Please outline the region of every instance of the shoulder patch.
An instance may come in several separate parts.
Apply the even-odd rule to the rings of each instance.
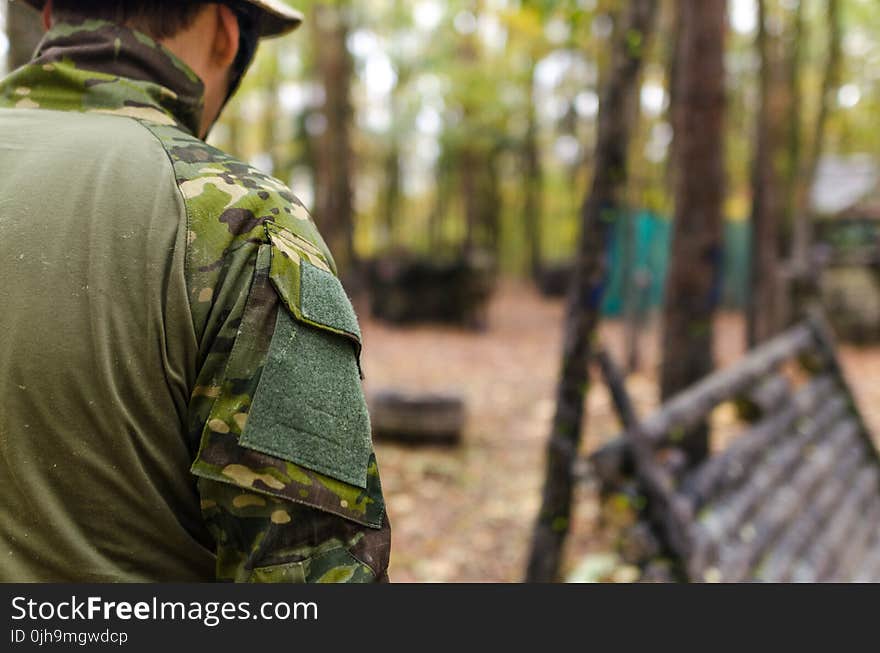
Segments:
[[[335,330],[360,338],[360,330],[356,315],[349,299],[337,277],[304,261],[301,265],[301,306],[303,317],[311,323],[323,325]]]
[[[228,483],[252,491],[283,498],[351,519],[374,529],[383,524],[384,503],[371,441],[371,431],[351,336],[345,337],[332,328],[309,324],[297,318],[268,275],[275,252],[269,244],[260,247],[253,284],[235,342],[202,432],[200,447],[192,471],[198,476]]]
[[[354,309],[340,281],[330,270],[310,244],[288,231],[272,224],[267,224],[267,233],[272,246],[270,277],[283,302],[297,319],[310,325],[332,331],[353,341],[359,356],[361,341],[361,333]]]
[[[267,361],[240,441],[241,445],[294,463],[363,489],[367,488],[367,470],[372,450],[370,421],[361,386],[356,359],[349,344],[338,335],[296,321],[287,310],[279,310]]]
[[[268,236],[272,245],[269,276],[286,310],[279,310],[267,360],[241,441],[242,445],[289,461],[361,488],[366,488],[367,468],[372,449],[370,420],[362,388],[359,362],[361,335],[354,309],[340,282],[315,255],[308,244],[286,230],[267,224]]]

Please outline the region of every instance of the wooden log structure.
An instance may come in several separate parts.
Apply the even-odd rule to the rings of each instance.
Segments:
[[[474,253],[469,256],[446,262],[415,258],[408,255],[388,256],[365,264],[371,299],[371,312],[374,317],[396,324],[423,323],[452,323],[474,328],[483,328],[487,320],[488,302],[495,289],[495,265],[491,258]]]
[[[459,396],[435,394],[418,395],[388,390],[375,393],[369,400],[373,433],[376,440],[390,440],[413,445],[456,445],[460,443],[466,420],[466,409],[464,400]]]
[[[644,421],[635,419],[622,381],[606,374],[623,420],[629,421],[622,436],[591,456],[596,478],[608,493],[623,486],[621,476],[638,485],[647,502],[639,523],[628,530],[644,537],[646,527],[659,545],[636,563],[631,551],[651,549],[621,546],[621,556],[640,567],[647,579],[661,557],[675,570],[678,581],[700,582],[880,582],[880,457],[838,365],[833,338],[822,316],[814,313],[809,319],[754,350],[736,365],[711,375],[672,399]],[[719,405],[732,401],[748,405],[740,432],[723,448],[695,467],[681,464],[681,453],[676,454],[679,434],[708,417]]]

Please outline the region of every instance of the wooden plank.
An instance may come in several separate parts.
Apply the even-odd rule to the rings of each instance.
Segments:
[[[871,436],[871,432],[856,402],[854,395],[837,357],[837,344],[832,330],[824,315],[820,309],[812,309],[806,322],[813,334],[813,338],[824,360],[819,363],[823,369],[834,375],[843,391],[851,400],[854,415],[861,427],[861,433],[872,455],[875,464],[880,468],[880,452]]]
[[[600,349],[596,355],[603,377],[608,387],[619,419],[623,428],[628,431],[637,427],[638,420],[636,411],[626,387],[624,375],[606,349]]]
[[[613,361],[599,362],[610,367],[606,376],[626,433],[590,459],[620,469],[632,465],[649,501],[650,513],[665,545],[685,560],[691,580],[740,581],[750,579],[775,582],[880,581],[880,455],[871,440],[836,358],[833,339],[823,320],[814,317],[753,351],[737,365],[708,377],[669,401],[640,425],[620,376],[614,376]],[[750,400],[764,417],[746,430],[724,451],[712,457],[683,480],[664,454],[674,449],[676,438],[701,422],[717,405],[738,397]],[[818,375],[792,395],[789,381],[777,371],[782,364],[795,358],[812,361],[808,370]]]
[[[827,580],[828,572],[841,545],[859,519],[863,505],[867,497],[878,491],[878,470],[874,465],[862,468],[854,480],[848,493],[844,496],[841,505],[837,507],[831,518],[808,549],[804,557],[794,570],[792,576],[793,582],[812,583]]]
[[[795,395],[790,405],[781,407],[779,412],[764,419],[736,438],[726,450],[712,457],[682,483],[682,491],[691,497],[697,506],[702,506],[711,498],[735,487],[745,479],[759,459],[764,455],[773,442],[788,433],[797,419],[814,412],[820,405],[837,415],[842,414],[848,402],[839,397],[828,397],[833,392],[834,380],[830,377],[820,377],[810,382]]]
[[[756,462],[765,455],[774,441],[783,437],[790,432],[799,415],[797,407],[793,404],[783,408],[781,412],[765,419],[755,425],[736,438],[726,450],[712,457],[682,482],[682,491],[693,499],[698,506],[702,506],[713,498],[736,487],[746,478]]]
[[[621,485],[634,470],[634,462],[631,448],[626,438],[618,437],[596,451],[589,456],[586,474],[578,473],[584,467],[576,462],[576,475],[580,477],[589,476],[591,472],[599,481],[603,491],[610,490]],[[606,349],[600,349],[596,355],[603,377],[611,395],[618,418],[625,432],[638,428],[638,420],[636,411],[626,387],[624,375]]]
[[[814,336],[810,326],[803,324],[791,329],[756,349],[739,363],[732,367],[715,373],[672,399],[641,425],[640,432],[647,441],[655,443],[663,442],[670,434],[684,433],[696,426],[716,406],[741,394],[775,369],[783,362],[798,356],[815,344]]]
[[[860,567],[854,581],[858,583],[873,583],[880,582],[880,534],[877,534],[874,539],[869,545],[869,552],[865,559],[861,562]]]
[[[769,489],[781,482],[788,472],[800,461],[803,448],[824,436],[840,417],[843,412],[838,402],[831,401],[822,408],[815,418],[799,428],[795,427],[782,437],[776,447],[769,449],[761,459],[755,461],[748,474],[749,482],[738,491],[732,494],[721,496],[715,506],[713,513],[722,520],[714,526],[729,525],[718,532],[729,532],[729,528],[738,524],[748,517],[752,510],[766,495]]]
[[[859,448],[856,424],[851,421],[838,424],[830,435],[814,448],[805,451],[806,458],[802,459],[792,478],[773,487],[764,499],[753,517],[742,523],[727,541],[722,544],[717,568],[725,582],[741,582],[753,577],[755,568],[760,559],[774,544],[782,532],[812,498],[813,494],[833,469],[835,461],[845,454],[848,449]]]
[[[880,530],[880,496],[875,495],[870,497],[855,531],[849,536],[847,542],[835,562],[835,568],[831,576],[835,582],[853,582],[856,577],[864,559],[869,552],[869,548]]]
[[[773,449],[753,467],[749,475],[749,482],[734,494],[723,497],[719,503],[707,509],[694,529],[693,559],[689,561],[689,566],[698,571],[714,568],[717,561],[719,547],[738,530],[763,502],[775,486],[784,482],[801,460],[804,447],[824,436],[840,415],[840,409],[835,407],[834,402],[828,402],[815,418],[797,430]]]
[[[648,512],[651,518],[659,527],[658,534],[663,544],[683,559],[688,559],[691,539],[690,532],[694,519],[694,507],[692,501],[677,492],[678,480],[668,461],[660,457],[652,445],[641,433],[641,428],[638,424],[635,429],[626,432],[625,437],[631,451],[636,470],[636,476],[647,500]]]
[[[603,492],[612,491],[628,481],[635,470],[635,464],[633,459],[632,450],[628,442],[622,438],[617,438],[590,454],[584,466],[580,460],[576,464],[575,476],[580,480],[597,479]]]
[[[852,494],[844,500],[844,506],[841,510],[851,517],[846,522],[842,518],[838,524],[829,526],[829,531],[833,534],[828,537],[827,555],[820,558],[823,564],[817,565],[818,577],[818,582],[831,582],[835,580],[834,572],[841,557],[848,544],[865,517],[868,507],[880,491],[880,470],[874,465],[870,465],[860,472]],[[846,507],[848,502],[853,506],[851,510]]]
[[[778,412],[780,406],[787,404],[790,398],[792,387],[789,379],[777,373],[764,378],[758,385],[745,391],[741,398],[745,401],[754,406],[760,418]]]
[[[814,499],[803,506],[800,515],[773,548],[766,558],[758,565],[757,580],[774,583],[789,582],[795,566],[803,556],[805,550],[815,538],[820,529],[827,521],[851,484],[851,479],[864,460],[864,450],[860,447],[854,447],[840,458],[835,469],[828,477]]]
[[[691,531],[694,520],[694,505],[688,498],[676,492],[677,481],[670,469],[656,460],[653,451],[646,441],[637,436],[631,442],[639,483],[644,489],[648,504],[649,514],[660,527],[662,542],[683,559],[688,559],[691,549]]]

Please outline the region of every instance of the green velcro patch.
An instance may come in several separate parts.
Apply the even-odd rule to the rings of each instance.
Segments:
[[[355,311],[341,283],[324,260],[307,247],[314,247],[284,229],[267,223],[267,234],[272,244],[270,272],[270,278],[283,302],[290,312],[301,322],[332,331],[348,338],[355,344],[356,354],[359,360],[361,349],[361,335]]]
[[[310,322],[327,326],[353,335],[360,339],[361,335],[356,315],[349,299],[339,279],[333,274],[326,272],[303,260],[300,267],[300,290],[301,294],[300,305],[303,318]]]
[[[361,384],[355,349],[351,341],[333,332],[299,322],[287,310],[279,310],[268,358],[251,407],[245,429],[239,441],[242,446],[285,460],[359,488],[367,488],[367,472],[372,451],[370,422]],[[333,315],[334,308],[327,307],[322,309]]]

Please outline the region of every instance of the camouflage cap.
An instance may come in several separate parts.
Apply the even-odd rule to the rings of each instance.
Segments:
[[[261,17],[259,29],[261,37],[269,37],[281,35],[294,30],[302,23],[303,17],[301,13],[291,8],[281,0],[238,0],[259,10]],[[47,0],[23,0],[40,11],[43,7]]]

